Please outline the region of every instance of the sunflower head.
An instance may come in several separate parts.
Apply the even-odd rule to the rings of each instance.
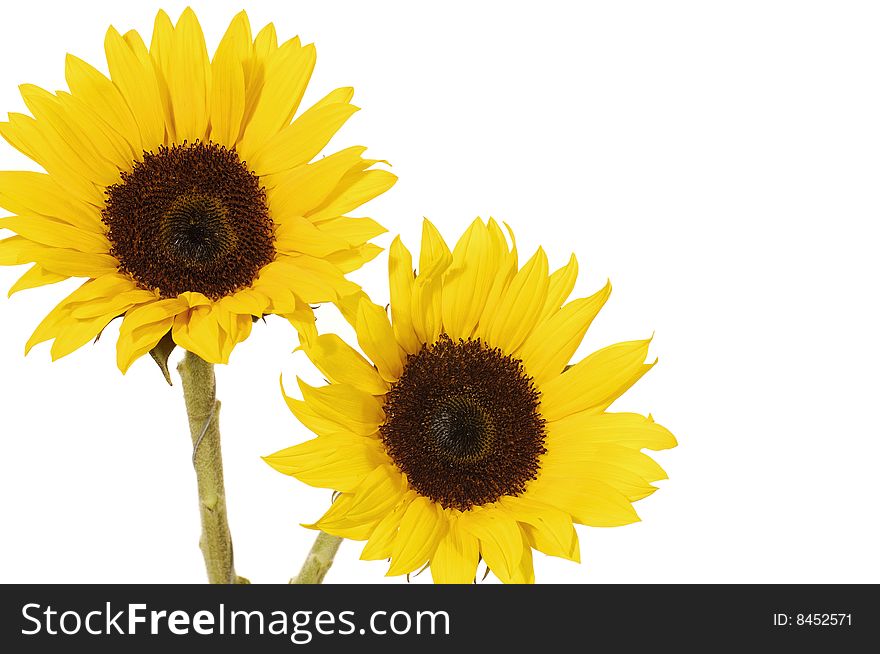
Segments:
[[[234,346],[249,336],[253,319],[269,314],[283,315],[303,330],[314,319],[310,304],[337,300],[359,290],[343,278],[381,251],[368,241],[385,230],[373,220],[344,215],[391,187],[397,178],[363,157],[365,147],[354,147],[314,160],[357,107],[351,104],[352,88],[338,88],[298,114],[315,62],[315,49],[295,38],[279,44],[271,23],[253,37],[246,13],[236,15],[211,58],[195,14],[187,8],[175,24],[160,10],[149,47],[134,30],[122,35],[111,26],[105,40],[109,77],[72,55],[67,58],[65,73],[69,90],[53,94],[28,84],[20,88],[30,115],[12,113],[0,127],[2,136],[46,172],[0,171],[0,205],[14,215],[0,219],[0,227],[16,233],[0,242],[0,265],[32,264],[9,293],[77,277],[86,280],[41,322],[26,346],[53,339],[52,358],[64,356],[96,337],[113,318],[122,318],[116,356],[122,372],[165,337],[211,362],[226,362]]]
[[[576,259],[551,274],[542,249],[520,268],[517,253],[495,221],[476,220],[451,252],[434,226],[425,220],[417,274],[410,253],[397,238],[389,255],[390,314],[358,292],[340,302],[342,311],[355,328],[361,354],[333,334],[302,333],[302,348],[330,383],[317,389],[299,381],[303,400],[285,397],[293,414],[318,437],[265,458],[272,467],[314,486],[333,489],[341,493],[323,517],[311,527],[343,537],[366,541],[362,559],[391,559],[389,575],[408,574],[428,564],[435,582],[470,583],[481,559],[503,582],[534,582],[532,550],[579,561],[578,537],[573,525],[618,526],[639,520],[631,504],[656,490],[651,482],[667,478],[663,470],[641,450],[674,447],[676,438],[647,415],[607,412],[610,405],[654,365],[645,363],[649,340],[613,344],[569,365],[588,328],[610,295],[610,285],[589,297],[567,301],[577,278]]]

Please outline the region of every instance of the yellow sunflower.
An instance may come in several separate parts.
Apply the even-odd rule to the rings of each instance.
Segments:
[[[389,575],[407,574],[429,564],[435,582],[471,583],[481,558],[504,583],[533,583],[532,548],[553,556],[579,561],[578,537],[572,523],[603,527],[629,524],[639,519],[631,504],[656,490],[651,482],[666,478],[664,471],[641,450],[675,447],[675,438],[649,416],[607,412],[608,406],[653,366],[645,363],[649,340],[618,343],[568,366],[585,333],[610,294],[610,285],[589,297],[566,302],[577,277],[577,260],[549,275],[547,257],[541,249],[520,269],[515,244],[510,246],[496,222],[476,220],[450,252],[438,231],[425,220],[418,270],[414,275],[412,257],[398,237],[389,250],[390,314],[359,294],[341,304],[357,332],[358,343],[368,360],[335,335],[304,331],[300,346],[330,383],[317,389],[299,381],[303,400],[285,398],[293,414],[318,437],[267,457],[269,465],[310,485],[337,490],[341,494],[313,528],[342,537],[367,541],[361,559],[391,559]]]
[[[32,116],[14,113],[0,127],[0,135],[47,172],[0,171],[0,205],[14,215],[0,220],[0,226],[18,234],[0,241],[0,265],[33,264],[9,293],[77,277],[87,279],[41,322],[25,348],[52,339],[52,359],[64,356],[93,339],[116,317],[123,317],[117,349],[117,363],[122,372],[169,333],[175,343],[213,363],[225,363],[235,345],[248,337],[254,317],[277,313],[296,323],[313,320],[310,303],[334,301],[359,289],[342,276],[375,257],[381,249],[367,241],[386,230],[371,219],[342,216],[391,187],[397,178],[384,170],[370,170],[376,161],[363,158],[364,147],[352,147],[311,162],[355,110],[352,88],[337,88],[294,119],[316,62],[315,48],[294,38],[279,45],[271,23],[253,37],[246,13],[235,16],[211,59],[196,14],[186,8],[175,26],[165,12],[158,12],[149,49],[136,31],[121,35],[111,26],[104,41],[110,78],[70,54],[65,62],[68,91],[53,93],[25,84],[20,91]]]

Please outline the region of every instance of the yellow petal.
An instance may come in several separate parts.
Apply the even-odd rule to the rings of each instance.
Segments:
[[[345,515],[355,500],[355,495],[351,493],[345,493],[338,496],[329,509],[320,520],[313,524],[303,524],[304,527],[323,531],[328,534],[354,540],[367,540],[376,526],[377,519],[364,520],[350,519]]]
[[[92,205],[74,200],[47,174],[25,171],[0,171],[0,206],[14,214],[56,219],[93,233],[101,234],[105,231],[100,218],[100,211]]]
[[[273,23],[269,23],[263,27],[257,35],[254,42],[254,48],[255,56],[260,59],[267,59],[277,48],[277,34]]]
[[[55,273],[72,277],[88,277],[95,278],[116,272],[118,265],[116,259],[107,254],[101,254],[87,253],[66,249],[47,247],[38,254],[35,260],[48,270]]]
[[[319,153],[353,113],[359,109],[353,105],[342,103],[335,103],[315,109],[310,109],[305,112],[291,124],[285,127],[266,143],[262,148],[247,159],[251,168],[259,175],[267,175],[281,172],[309,162]],[[243,157],[248,152],[243,150]]]
[[[10,289],[8,293],[10,297],[15,293],[19,291],[59,282],[69,278],[65,275],[61,275],[47,271],[38,264],[34,264],[31,268],[20,277]]]
[[[133,166],[134,162],[141,159],[141,153],[134,153],[130,143],[101,117],[94,108],[87,104],[80,98],[59,90],[56,96],[65,113],[65,118],[90,146],[95,155],[110,164],[108,179],[117,175],[119,171],[129,171]]]
[[[359,247],[343,250],[329,254],[325,258],[327,262],[332,264],[339,269],[342,273],[347,274],[356,270],[377,257],[384,249],[371,243],[367,243]]]
[[[108,79],[93,67],[75,56],[68,54],[66,59],[65,76],[69,88],[75,100],[92,109],[100,122],[104,123],[113,133],[122,137],[129,146],[132,158],[139,156],[144,147],[141,141],[140,131],[128,105],[117,87]]]
[[[523,554],[523,536],[518,523],[504,512],[490,509],[472,510],[462,515],[461,526],[479,539],[481,555],[492,572],[504,583],[516,583]]]
[[[351,492],[378,466],[389,462],[379,441],[355,435],[338,434],[331,437],[319,437],[293,447],[287,448],[263,458],[269,465],[283,474],[294,476],[300,481],[312,486],[337,490],[343,492]]]
[[[320,223],[317,227],[321,232],[343,240],[350,246],[355,247],[362,245],[371,239],[386,232],[386,228],[370,218],[337,217]]]
[[[79,321],[72,317],[72,312],[79,307],[84,306],[123,294],[134,289],[134,283],[128,278],[112,273],[88,281],[76,289],[54,308],[38,326],[26,344],[26,353],[35,345],[44,341],[55,338],[52,350],[53,357],[58,358],[71,352],[95,337],[117,314],[114,310],[105,315],[97,315],[88,320]]]
[[[523,524],[523,528],[530,540],[540,550],[546,554],[578,562],[580,558],[578,538],[570,516],[562,510],[535,500],[526,495],[516,497],[506,496],[499,501],[499,505],[514,519]]]
[[[575,522],[589,526],[600,527],[620,526],[637,522],[639,518],[629,500],[620,492],[602,481],[578,477],[574,478],[549,477],[541,473],[537,480],[531,483],[528,490],[530,496],[536,500],[556,507],[570,514]]]
[[[173,327],[174,318],[170,317],[162,320],[145,324],[130,320],[133,311],[139,310],[135,308],[127,314],[120,328],[120,333],[117,343],[117,365],[120,371],[125,374],[134,361],[154,348],[158,343]]]
[[[513,278],[509,287],[500,300],[493,314],[489,316],[484,334],[487,341],[491,346],[501,348],[503,352],[511,353],[515,351],[531,332],[535,325],[546,300],[548,283],[548,261],[543,249],[539,248],[536,253]]]
[[[423,227],[419,265],[419,273],[414,282],[412,296],[411,319],[416,336],[421,343],[432,343],[436,341],[442,329],[442,282],[443,274],[452,263],[452,255],[441,235],[434,225],[426,219],[423,222]]]
[[[404,480],[401,474],[389,465],[382,465],[373,470],[361,483],[353,493],[340,496],[326,514],[315,524],[306,526],[323,530],[328,533],[358,540],[366,540],[380,520],[399,503],[404,493]]]
[[[164,143],[165,132],[164,115],[159,85],[146,47],[136,33],[129,33],[128,42],[111,26],[105,37],[105,48],[111,79],[125,99],[135,119],[140,131],[141,141],[148,150]]]
[[[282,379],[281,384],[281,390],[285,401],[290,411],[306,428],[319,435],[324,436],[331,436],[347,430],[343,426],[333,420],[325,417],[307,405],[306,401],[294,399],[287,395],[284,388]]]
[[[105,186],[119,180],[117,164],[104,158],[94,146],[93,142],[81,128],[76,113],[69,103],[63,101],[58,97],[34,85],[24,84],[20,88],[22,97],[33,115],[36,119],[36,123],[28,123],[44,142],[38,143],[36,134],[28,136],[26,131],[20,135],[27,139],[35,154],[58,168],[60,165],[57,161],[52,163],[54,157],[50,158],[50,152],[64,159],[73,172],[99,186]]]
[[[558,420],[547,422],[548,449],[556,442],[566,439],[574,442],[591,443],[612,443],[636,449],[646,448],[653,450],[668,449],[677,445],[676,439],[667,429],[656,423],[650,415],[646,417],[638,414],[630,413],[613,413],[591,414],[582,412],[574,414]]]
[[[390,307],[395,338],[407,353],[413,354],[419,351],[421,344],[413,328],[412,313],[412,297],[415,277],[413,267],[411,254],[403,244],[398,235],[391,244],[389,254],[389,267]]]
[[[304,399],[309,408],[320,415],[336,423],[343,429],[362,435],[372,435],[384,421],[385,416],[379,402],[372,396],[350,385],[334,384],[318,388],[313,387],[298,379],[299,386]]]
[[[539,317],[539,322],[542,322],[561,307],[572,291],[576,281],[578,273],[578,263],[574,254],[572,254],[568,264],[551,274],[548,287],[547,299]]]
[[[372,395],[384,395],[388,389],[388,383],[384,381],[372,365],[338,336],[334,334],[324,334],[314,338],[309,342],[303,342],[301,347],[314,364],[331,382],[351,385]]]
[[[226,310],[240,314],[245,314],[257,317],[263,316],[267,311],[269,300],[266,296],[252,289],[244,289],[221,299],[218,303],[224,306]]]
[[[302,217],[320,205],[336,189],[343,177],[351,168],[358,166],[365,148],[356,146],[341,151],[322,158],[312,163],[275,175],[271,175],[263,177],[267,191],[267,195],[273,218],[278,222],[282,222],[288,216]]]
[[[196,16],[191,8],[185,8],[174,30],[168,67],[165,72],[173,109],[175,138],[179,143],[205,139],[208,126],[208,94],[211,82],[209,61],[203,33]]]
[[[448,530],[446,534],[439,542],[431,561],[430,568],[432,576],[434,582],[440,584],[469,584],[475,580],[479,557],[479,542],[472,534],[461,528],[457,517],[450,517]]]
[[[312,222],[319,224],[347,213],[387,191],[396,183],[397,177],[388,171],[380,170],[366,170],[348,174],[340,183],[339,187],[316,209],[308,212],[307,216]]]
[[[655,364],[644,364],[651,339],[619,343],[600,350],[588,356],[559,376],[547,380],[542,386],[542,399],[541,412],[547,420],[555,420],[583,411],[598,413],[603,411],[648,371]]]
[[[197,306],[177,315],[174,320],[172,331],[172,336],[175,343],[211,363],[225,363],[222,348],[225,338],[220,328],[217,315],[210,306]]]
[[[33,242],[20,236],[14,236],[0,240],[0,265],[17,265],[27,263],[34,262],[39,255],[46,251],[47,247]]]
[[[108,313],[113,313],[119,316],[129,309],[137,305],[156,300],[157,296],[154,292],[141,289],[133,288],[133,289],[87,302],[81,303],[71,308],[71,317],[80,320],[95,318]]]
[[[264,174],[252,158],[268,142],[272,140],[292,119],[299,105],[315,65],[316,55],[313,45],[302,46],[298,37],[288,41],[268,54],[265,59],[265,74],[263,88],[253,114],[245,130],[241,145],[242,158],[249,161],[258,174]]]
[[[392,546],[397,535],[401,519],[408,506],[417,495],[409,491],[395,507],[382,518],[372,531],[360,557],[361,560],[373,560],[390,559],[392,555]]]
[[[50,246],[61,248],[69,248],[81,252],[97,254],[108,254],[111,247],[109,242],[104,235],[79,228],[53,219],[33,216],[14,216],[0,219],[0,229],[5,228],[13,231],[30,240]]]
[[[274,283],[294,291],[299,298],[309,304],[334,301],[341,297],[358,291],[360,287],[344,278],[340,270],[326,261],[306,255],[293,257],[286,256],[277,259],[262,270],[254,288],[258,290],[265,282]]]
[[[581,298],[570,302],[537,326],[528,336],[516,356],[523,360],[526,371],[534,378],[536,385],[541,386],[546,380],[558,377],[568,363],[580,344],[588,328],[605,303],[610,294],[611,289],[610,282],[599,292],[587,298]]]
[[[277,251],[292,254],[301,253],[320,258],[325,257],[333,252],[348,249],[348,243],[342,239],[321,231],[305,218],[289,216],[277,225],[275,245]]]
[[[15,113],[9,113],[9,122],[0,123],[0,135],[14,147],[39,164],[74,198],[98,206],[103,206],[103,192],[91,181],[95,174],[87,169],[72,147],[68,144],[44,122],[38,121],[26,115]]]
[[[118,314],[114,312],[85,320],[78,320],[72,319],[65,321],[63,327],[59,329],[51,348],[50,352],[53,361],[66,356],[95,338]]]
[[[150,54],[160,92],[167,135],[167,142],[172,143],[177,141],[175,131],[174,110],[171,90],[169,85],[172,65],[172,55],[175,45],[174,26],[165,11],[160,9],[155,18],[150,48]]]
[[[493,248],[499,261],[497,273],[486,300],[476,331],[477,336],[485,338],[486,327],[494,315],[501,300],[518,270],[518,255],[513,233],[508,229],[512,244],[508,250],[507,239],[495,220],[490,218],[487,224],[490,240],[493,244]]]
[[[403,368],[403,353],[395,339],[392,327],[384,309],[365,299],[360,302],[357,315],[356,324],[357,338],[362,350],[376,366],[381,377],[388,382],[395,382],[399,377]]]
[[[241,11],[234,17],[219,44],[211,65],[211,139],[230,148],[236,146],[244,117],[246,97],[244,64],[252,55],[252,38],[250,25],[246,12]]]
[[[420,495],[411,502],[401,520],[399,530],[393,544],[391,564],[386,576],[392,576],[410,573],[423,566],[435,553],[438,543],[446,534],[448,523],[443,511],[436,503]]]
[[[561,456],[545,457],[542,463],[542,470],[548,483],[575,484],[588,480],[592,480],[606,484],[617,491],[630,502],[634,502],[650,495],[658,489],[641,476],[621,466],[599,460],[565,458]],[[645,454],[620,446],[620,448],[634,454],[647,458]]]
[[[487,228],[481,219],[477,219],[471,225],[458,242],[453,251],[453,263],[447,271],[443,282],[442,305],[442,319],[445,332],[454,340],[461,338],[467,339],[471,336],[484,307],[487,296],[495,280],[499,261],[492,245]]]

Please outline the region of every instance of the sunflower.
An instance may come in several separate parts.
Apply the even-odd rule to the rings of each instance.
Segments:
[[[435,583],[473,582],[480,558],[505,583],[533,583],[532,549],[578,562],[578,537],[572,523],[603,527],[629,524],[639,519],[631,504],[656,490],[651,482],[666,478],[664,471],[641,450],[675,447],[675,438],[649,416],[606,412],[610,405],[654,365],[645,363],[649,340],[624,342],[602,349],[573,365],[568,365],[590,324],[609,296],[610,285],[589,297],[566,302],[578,274],[576,258],[551,275],[542,249],[519,269],[515,244],[511,246],[496,222],[476,220],[451,252],[436,229],[425,220],[418,269],[414,275],[411,255],[397,237],[389,250],[390,314],[359,294],[342,302],[366,359],[334,334],[303,333],[300,346],[330,383],[318,388],[299,382],[303,401],[284,396],[292,413],[318,437],[265,458],[271,466],[308,484],[340,491],[336,500],[319,522],[308,526],[340,537],[367,541],[361,559],[391,559],[389,575],[407,574],[429,565]]]
[[[315,48],[294,38],[279,45],[271,23],[253,37],[246,13],[235,16],[211,60],[195,13],[186,8],[175,26],[164,11],[158,12],[149,49],[137,32],[108,30],[105,41],[109,78],[82,60],[68,55],[65,72],[69,91],[51,93],[29,84],[20,89],[31,116],[12,112],[0,128],[1,135],[46,172],[0,171],[0,205],[14,215],[0,219],[0,226],[17,234],[0,241],[0,265],[32,264],[9,293],[73,278],[86,279],[38,325],[25,350],[53,338],[52,359],[63,357],[96,337],[114,318],[122,317],[116,361],[122,372],[165,337],[212,363],[226,363],[234,346],[249,336],[255,318],[274,313],[298,324],[314,320],[310,304],[331,301],[359,290],[343,276],[377,255],[381,249],[367,241],[386,230],[371,219],[343,215],[391,187],[397,178],[363,157],[364,147],[352,147],[312,162],[354,111],[352,88],[335,89],[295,118],[316,61]]]

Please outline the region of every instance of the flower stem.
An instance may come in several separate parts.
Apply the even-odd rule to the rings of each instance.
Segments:
[[[333,563],[336,554],[343,539],[339,537],[330,535],[320,531],[298,575],[290,580],[289,584],[320,584],[323,580]]]
[[[202,531],[200,543],[210,584],[226,584],[249,583],[246,579],[237,576],[234,569],[232,540],[228,525],[223,475],[219,425],[219,415],[220,403],[215,396],[215,376],[212,364],[187,351],[184,358],[178,365],[178,371],[181,377],[193,446],[193,464],[196,472]]]

